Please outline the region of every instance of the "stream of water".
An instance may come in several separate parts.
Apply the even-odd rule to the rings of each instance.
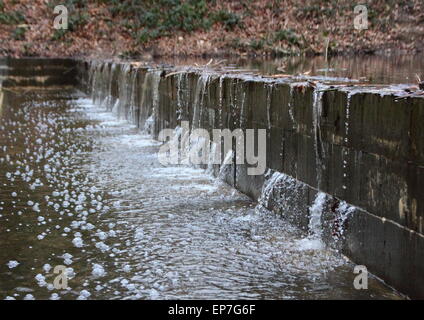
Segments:
[[[313,237],[309,238],[278,216],[265,210],[239,192],[200,169],[184,166],[161,166],[157,160],[158,142],[143,134],[131,123],[118,119],[119,110],[109,111],[78,91],[61,89],[40,91],[6,90],[1,93],[0,114],[0,267],[0,299],[397,299],[401,296],[371,276],[368,290],[355,290],[353,265],[336,252],[323,246],[310,245],[319,241],[319,224],[316,219],[311,222]],[[53,284],[56,275],[53,271],[58,264],[66,266],[69,276],[67,289],[56,289]],[[320,200],[325,196],[319,195],[312,208],[313,216],[319,218]]]

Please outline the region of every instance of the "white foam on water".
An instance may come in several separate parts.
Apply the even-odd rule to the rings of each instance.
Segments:
[[[162,143],[158,141],[154,140],[148,135],[142,134],[137,134],[127,135],[123,134],[125,135],[120,135],[112,140],[113,142],[129,146],[135,148],[140,148],[156,146],[160,146]]]
[[[322,215],[324,208],[325,202],[327,197],[325,193],[321,192],[318,192],[312,205],[310,208],[310,215],[309,230],[311,237],[317,240],[321,240],[322,238],[322,220],[321,222]]]
[[[303,238],[305,239],[298,240],[296,243],[297,249],[301,251],[314,250],[321,250],[325,248],[325,246],[323,242],[319,239]]]
[[[20,264],[19,262],[15,260],[12,260],[8,262],[7,265],[9,269],[11,269],[15,268]]]
[[[44,217],[34,227],[40,238],[33,246],[40,254],[32,262],[30,253],[22,264],[34,268],[28,280],[37,284],[31,293],[39,299],[152,299],[156,298],[173,299],[213,298],[217,296],[228,299],[281,298],[281,289],[290,297],[308,297],[305,286],[319,289],[320,285],[329,281],[323,274],[343,263],[338,257],[319,249],[319,243],[316,238],[303,239],[298,230],[278,216],[255,208],[251,200],[226,184],[210,176],[202,169],[179,165],[164,167],[158,162],[156,151],[159,144],[141,133],[127,120],[118,120],[118,116],[124,116],[134,99],[134,78],[128,67],[122,80],[131,81],[132,85],[121,85],[120,102],[109,97],[111,68],[92,63],[96,70],[91,80],[95,105],[88,99],[72,100],[70,113],[63,116],[49,113],[47,119],[26,120],[36,128],[41,144],[34,143],[39,152],[27,151],[24,158],[33,157],[30,161],[4,156],[10,173],[3,182],[10,183],[20,180],[36,188],[27,194],[17,193],[17,197],[11,196],[12,201],[22,201],[24,217],[27,211],[35,222],[38,216]],[[51,268],[59,264],[73,265],[66,269],[72,288],[52,295]],[[295,179],[285,175],[275,173],[264,187],[264,199],[267,203],[274,189],[281,186],[292,189],[297,187]],[[198,107],[208,94],[206,86],[208,76],[204,77],[205,83],[199,86]],[[316,199],[310,214],[318,219],[321,203]],[[180,81],[181,106],[186,103],[182,87],[190,84]],[[29,277],[17,268],[6,272],[18,276]],[[96,121],[96,125],[89,124],[86,130],[79,125],[87,120]],[[78,128],[65,124],[75,116]],[[17,293],[2,292],[2,297],[15,297]],[[234,155],[226,154],[227,163],[231,165]],[[32,210],[35,203],[39,203],[40,214]],[[37,192],[42,192],[41,197],[26,197]],[[55,123],[61,125],[55,130],[49,130]],[[108,112],[115,103],[117,112]],[[232,104],[244,103],[233,98]],[[6,191],[9,196],[17,188]],[[152,101],[144,101],[147,107]],[[8,220],[13,215],[6,213]]]
[[[104,277],[106,274],[106,272],[103,266],[99,264],[94,263],[92,269],[92,275],[97,278],[102,277]]]

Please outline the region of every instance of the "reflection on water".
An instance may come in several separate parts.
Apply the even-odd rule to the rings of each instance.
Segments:
[[[248,198],[199,169],[187,167],[162,167],[157,160],[158,143],[139,133],[135,127],[98,108],[77,92],[60,90],[39,92],[5,91],[0,122],[0,249],[0,299],[116,299],[223,298],[316,299],[399,298],[397,294],[375,279],[370,279],[369,290],[358,291],[353,288],[353,266],[336,253],[326,249],[311,250],[303,235],[279,217],[256,207]],[[68,289],[55,289],[53,267],[65,264],[71,277]]]
[[[268,75],[284,74],[293,75],[304,74],[311,76],[354,79],[364,83],[377,84],[416,84],[416,73],[424,80],[424,54],[418,55],[402,55],[380,56],[365,55],[363,56],[341,56],[331,57],[327,62],[323,56],[313,57],[290,57],[275,59],[252,58],[244,57],[227,59],[222,65],[225,65],[227,70],[231,70],[235,69]],[[191,65],[198,64],[206,64],[211,60],[205,59],[172,59],[167,62],[178,65],[181,64]],[[212,65],[220,59],[215,59]]]

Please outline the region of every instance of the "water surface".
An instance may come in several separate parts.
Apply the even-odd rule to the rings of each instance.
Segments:
[[[256,58],[252,57],[245,57],[221,59],[201,59],[197,58],[183,59],[169,59],[168,63],[179,65],[204,65],[220,67],[227,71],[248,73],[248,72],[260,75],[278,75],[282,76],[287,75],[297,75],[310,77],[320,80],[340,78],[340,82],[344,79],[352,80],[364,85],[368,84],[372,85],[381,84],[404,84],[417,85],[417,74],[423,82],[424,78],[424,54],[409,55],[395,54],[389,55],[370,55],[348,56],[340,56],[330,57],[326,60],[324,56],[310,57],[288,57],[273,59],[265,59],[261,57]]]
[[[79,92],[65,89],[37,91],[10,88],[1,92],[0,117],[0,232],[0,299],[262,299],[396,299],[400,296],[381,282],[371,277],[368,290],[354,290],[353,285],[353,265],[331,249],[311,247],[305,235],[278,216],[260,208],[248,198],[200,169],[189,167],[162,167],[157,160],[158,143],[100,106],[94,106],[91,100]],[[55,276],[53,267],[65,264],[71,277],[68,289],[55,289],[52,284]]]

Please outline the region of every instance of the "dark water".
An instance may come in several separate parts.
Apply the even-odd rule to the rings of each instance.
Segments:
[[[221,67],[228,71],[233,70],[240,70],[245,73],[249,72],[261,75],[302,75],[319,80],[331,79],[350,80],[364,85],[368,84],[372,85],[379,84],[404,84],[417,85],[417,75],[424,81],[424,54],[410,55],[393,54],[388,56],[377,55],[351,56],[340,56],[330,57],[326,60],[324,56],[310,57],[289,57],[274,59],[269,59],[245,57],[221,59],[174,59],[167,61],[172,64],[183,65],[205,65]]]
[[[276,215],[259,208],[249,199],[200,169],[188,167],[162,167],[157,160],[158,143],[139,133],[135,127],[117,118],[74,90],[26,91],[12,88],[0,92],[0,244],[0,298],[71,299],[219,299],[399,299],[399,295],[371,276],[368,290],[354,290],[353,265],[334,251],[315,245],[295,228]],[[68,289],[55,289],[52,284],[55,277],[53,267],[65,264],[69,272]]]

